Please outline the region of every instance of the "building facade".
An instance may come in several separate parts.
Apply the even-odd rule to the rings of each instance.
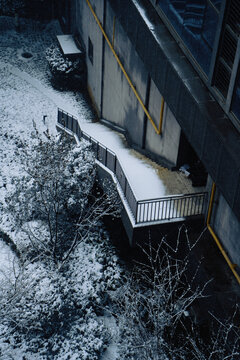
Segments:
[[[206,190],[212,191],[206,223],[215,240],[219,242],[221,250],[238,279],[240,263],[240,63],[240,43],[239,39],[240,25],[240,0],[72,0],[64,13],[69,13],[65,29],[79,37],[85,46],[88,75],[88,90],[99,118],[109,126],[124,133],[130,145],[171,170],[179,167],[184,164],[201,164],[208,175],[206,185]]]

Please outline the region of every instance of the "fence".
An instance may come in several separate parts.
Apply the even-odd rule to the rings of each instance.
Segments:
[[[155,222],[164,220],[179,219],[184,219],[196,216],[204,215],[206,207],[207,196],[207,192],[182,195],[167,196],[162,198],[137,201],[126,175],[115,153],[83,131],[81,129],[77,119],[63,110],[58,109],[58,124],[74,133],[78,137],[79,141],[82,138],[88,141],[92,144],[92,148],[98,161],[114,173],[123,193],[134,218],[136,223],[144,223]]]

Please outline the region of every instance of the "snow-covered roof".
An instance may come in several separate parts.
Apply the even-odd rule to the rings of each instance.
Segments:
[[[64,55],[74,55],[81,54],[82,52],[77,46],[74,39],[72,35],[57,35],[57,38],[62,50]]]

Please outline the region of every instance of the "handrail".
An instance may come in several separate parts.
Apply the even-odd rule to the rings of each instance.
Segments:
[[[206,192],[201,193],[168,195],[164,197],[160,198],[141,200],[137,200],[129,181],[115,153],[82,130],[81,129],[77,119],[63,110],[58,109],[58,114],[57,121],[59,125],[76,135],[78,139],[83,138],[91,142],[96,155],[97,160],[109,169],[114,174],[123,193],[134,218],[135,224],[154,222],[173,219],[184,219],[187,217],[191,217],[203,215],[205,209],[207,194]]]
[[[144,202],[151,202],[157,200],[164,200],[168,198],[181,198],[192,197],[194,195],[201,195],[205,193],[206,192],[196,192],[198,193],[190,194],[192,193],[188,194],[181,194],[167,195],[163,196],[165,197],[158,198],[154,198],[148,199],[138,200],[139,203]]]

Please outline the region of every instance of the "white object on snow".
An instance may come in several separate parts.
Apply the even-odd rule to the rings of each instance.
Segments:
[[[76,44],[72,35],[57,35],[57,38],[64,55],[74,55],[81,54],[82,52],[76,45]]]

